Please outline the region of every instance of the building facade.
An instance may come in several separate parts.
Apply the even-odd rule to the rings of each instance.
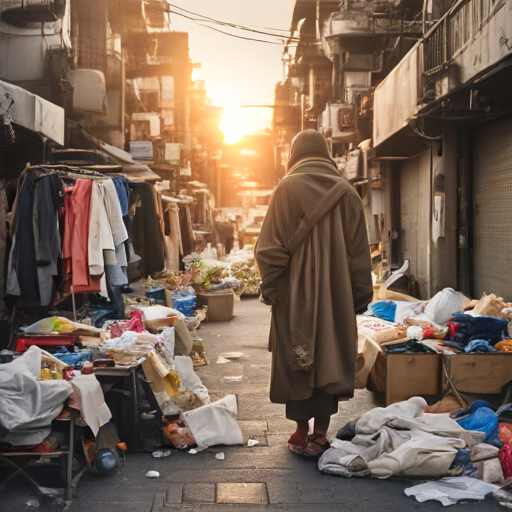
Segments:
[[[420,298],[427,298],[448,285],[474,297],[493,292],[508,300],[512,299],[509,273],[507,269],[509,236],[502,226],[509,208],[508,193],[512,183],[512,164],[509,156],[512,146],[511,96],[509,92],[512,67],[512,3],[504,0],[360,1],[325,2],[311,1],[309,15],[316,24],[316,47],[332,64],[330,89],[317,105],[317,88],[304,81],[300,90],[309,106],[324,108],[316,120],[316,127],[328,140],[339,169],[357,188],[365,204],[370,241],[377,256],[396,269],[409,260],[409,291]],[[279,88],[293,83],[293,71]],[[297,103],[289,102],[287,108],[297,107]]]
[[[212,108],[202,85],[192,82],[192,70],[196,65],[189,60],[188,33],[174,32],[165,0],[87,0],[0,0],[0,87],[3,93],[0,102],[0,114],[4,135],[0,143],[0,166],[3,178],[14,179],[28,163],[37,164],[49,162],[55,148],[92,149],[106,153],[113,161],[151,167],[161,178],[169,179],[177,190],[180,179],[186,182],[214,171],[206,168],[213,160],[209,153],[217,149],[219,136],[211,125],[219,124],[222,111]]]

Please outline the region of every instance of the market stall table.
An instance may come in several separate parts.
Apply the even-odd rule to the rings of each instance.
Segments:
[[[138,450],[141,446],[139,432],[138,394],[137,387],[137,375],[141,370],[140,364],[133,364],[128,366],[122,366],[99,368],[94,368],[94,374],[100,383],[107,403],[112,413],[113,419],[118,429],[120,439],[126,442],[129,450]],[[119,398],[125,399],[121,402],[121,408]]]
[[[40,461],[44,459],[52,460],[46,466],[59,464],[61,469],[61,476],[64,483],[63,492],[65,502],[72,502],[73,490],[84,471],[84,468],[73,477],[73,461],[75,453],[75,420],[74,413],[71,413],[70,418],[54,420],[54,424],[67,431],[67,450],[60,450],[53,452],[35,452],[23,451],[20,447],[20,451],[14,451],[0,452],[0,466],[6,465],[17,468],[2,482],[0,482],[0,489],[6,485],[9,480],[20,472],[27,480],[31,482],[42,496],[55,496],[55,489],[40,485],[27,471],[29,467],[34,467],[36,464],[42,467]],[[65,429],[65,424],[69,424],[69,428]]]

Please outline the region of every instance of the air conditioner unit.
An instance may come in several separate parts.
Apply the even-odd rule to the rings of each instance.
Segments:
[[[344,73],[345,86],[348,87],[358,86],[363,87],[370,87],[371,83],[371,71],[348,71]]]
[[[1,20],[9,24],[20,27],[24,27],[30,24],[41,23],[51,23],[63,18],[65,14],[66,8],[67,0],[8,0],[1,3],[2,14],[1,15]]]
[[[319,130],[326,138],[330,138],[334,143],[347,143],[354,142],[358,134],[355,106],[351,104],[328,104],[326,110],[321,114],[319,125]]]
[[[161,132],[161,122],[159,113],[154,112],[152,113],[142,112],[144,113],[136,113],[132,114],[131,125],[131,140],[148,140],[149,137],[159,137]]]
[[[72,102],[73,108],[76,112],[93,115],[108,115],[108,106],[106,90],[105,76],[101,71],[88,69],[70,70],[66,75],[66,79],[73,88],[73,98]]]

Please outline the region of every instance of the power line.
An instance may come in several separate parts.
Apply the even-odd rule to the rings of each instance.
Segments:
[[[265,28],[266,27],[257,27],[263,30],[256,30],[247,26],[223,21],[190,11],[175,5],[167,2],[169,6],[194,16],[198,16],[201,18],[191,18],[175,11],[168,11],[188,18],[194,21],[209,23],[213,23],[237,29],[270,36],[284,39],[288,41],[299,41],[300,39],[291,35],[289,30]],[[286,35],[262,31],[265,30],[272,30],[286,32],[289,33]]]
[[[250,41],[261,42],[269,44],[279,45],[281,46],[284,42],[271,41],[259,39],[245,37],[234,34],[232,34],[210,26],[209,25],[205,25],[199,22],[195,19],[185,15],[184,14],[169,10],[168,12],[181,16],[192,21],[200,26],[216,31],[229,36],[241,39]]]
[[[166,11],[168,12],[183,16],[190,20],[205,23],[210,23],[228,27],[237,29],[238,30],[244,30],[255,33],[260,34],[267,35],[273,37],[280,38],[287,41],[289,40],[298,41],[299,38],[292,37],[279,34],[275,34],[267,32],[260,31],[254,30],[244,27],[237,27],[218,21],[211,21],[200,18],[195,18],[189,17],[177,12],[173,11]]]
[[[207,16],[192,12],[171,3],[167,2],[169,6],[173,7],[192,15],[201,17],[217,23],[228,25],[232,26],[236,28],[245,26],[241,25],[235,24],[228,22],[224,22]],[[249,25],[255,28],[259,28],[265,30],[271,30],[285,32],[291,32],[287,29],[276,29],[272,28],[255,26]]]

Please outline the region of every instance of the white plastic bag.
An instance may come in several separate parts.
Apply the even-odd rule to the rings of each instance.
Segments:
[[[159,338],[162,343],[162,352],[163,358],[165,362],[168,367],[172,367],[174,365],[175,343],[175,331],[174,327],[169,327],[162,332],[159,336]]]
[[[464,306],[468,299],[461,292],[456,292],[451,288],[446,288],[435,295],[427,304],[424,311],[429,320],[439,325],[444,325],[454,313],[463,311]]]
[[[193,436],[200,450],[217,445],[243,445],[243,435],[236,419],[237,411],[236,395],[227,395],[226,397],[214,403],[183,413],[183,417]]]

